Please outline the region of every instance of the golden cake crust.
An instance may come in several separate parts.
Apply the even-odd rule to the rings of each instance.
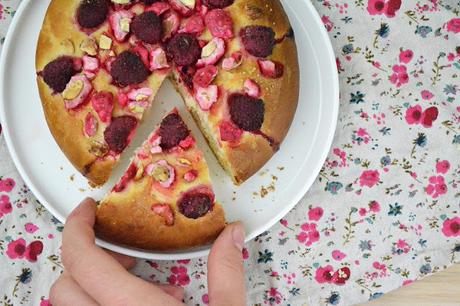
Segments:
[[[176,211],[174,218],[174,225],[170,226],[166,225],[164,219],[152,212],[151,207],[153,203],[150,194],[152,183],[152,178],[146,178],[132,185],[122,193],[111,193],[98,207],[96,224],[95,228],[98,236],[112,242],[144,249],[165,251],[170,250],[185,249],[213,242],[225,226],[224,211],[220,205],[215,204],[212,210],[202,217],[195,219],[187,218]]]
[[[102,165],[94,166],[97,157],[89,152],[89,142],[83,134],[83,126],[82,122],[76,120],[65,108],[61,95],[53,93],[52,89],[44,82],[42,77],[37,76],[37,81],[40,95],[46,119],[51,132],[59,146],[74,166],[92,182],[97,185],[103,184],[108,178],[114,163],[115,162],[107,162]],[[79,0],[53,0],[48,8],[47,12],[38,41],[36,53],[36,71],[42,71],[47,64],[53,60],[63,55],[72,56],[83,56],[82,52],[79,49],[79,42],[83,41],[87,36],[83,33],[74,29],[75,25],[68,22],[73,18],[72,14],[77,10]]]
[[[299,91],[299,73],[297,51],[294,39],[289,35],[292,30],[288,19],[281,4],[278,0],[236,0],[234,4],[228,8],[234,18],[236,34],[242,28],[249,25],[261,25],[271,27],[275,33],[275,39],[283,41],[275,45],[272,55],[267,59],[279,62],[284,65],[284,72],[280,79],[272,79],[262,76],[255,61],[244,61],[242,66],[237,68],[243,72],[233,81],[243,84],[246,79],[252,79],[260,86],[265,106],[265,116],[261,130],[264,134],[272,139],[273,143],[261,137],[245,137],[240,145],[235,148],[226,147],[228,159],[234,170],[234,180],[238,183],[242,183],[259,170],[273,155],[277,151],[280,144],[284,139],[289,129],[297,107]],[[220,81],[224,84],[228,81],[224,79]]]

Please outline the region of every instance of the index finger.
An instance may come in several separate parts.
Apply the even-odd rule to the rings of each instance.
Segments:
[[[177,300],[166,294],[160,289],[153,285],[127,272],[115,259],[100,248],[95,245],[95,236],[93,228],[95,221],[96,202],[91,199],[86,199],[74,210],[68,218],[63,231],[62,256],[62,260],[65,268],[82,288],[99,303],[103,305],[152,305],[153,300],[156,305],[178,305]]]

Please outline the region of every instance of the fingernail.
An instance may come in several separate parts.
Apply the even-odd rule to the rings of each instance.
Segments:
[[[235,245],[241,252],[242,250],[244,245],[245,235],[245,231],[243,226],[240,222],[233,224],[232,233],[232,238]]]

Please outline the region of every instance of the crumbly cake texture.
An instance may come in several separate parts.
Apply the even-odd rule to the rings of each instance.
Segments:
[[[105,0],[53,0],[48,9],[39,38],[36,55],[37,82],[46,119],[56,142],[75,167],[95,185],[102,185],[109,177],[112,169],[134,135],[146,109],[150,107],[154,97],[165,78],[170,76],[219,160],[237,185],[242,183],[262,167],[276,151],[287,133],[296,109],[299,89],[299,74],[295,41],[286,15],[278,0]]]
[[[215,202],[215,197],[212,189],[207,166],[202,153],[197,147],[194,138],[175,109],[166,116],[141,147],[137,149],[127,170],[118,183],[107,196],[103,199],[98,207],[95,228],[98,236],[112,242],[142,249],[161,250],[169,250],[184,249],[200,245],[211,243],[223,229],[225,225],[224,211],[220,205]]]

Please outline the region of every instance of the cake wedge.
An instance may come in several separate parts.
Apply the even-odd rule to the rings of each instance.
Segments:
[[[97,236],[106,240],[131,247],[149,250],[172,250],[185,249],[210,244],[225,227],[225,218],[223,209],[216,201],[212,187],[208,168],[202,152],[197,146],[195,139],[175,108],[161,120],[161,122],[144,143],[136,150],[128,168],[119,181],[99,204],[97,212],[96,227]]]

